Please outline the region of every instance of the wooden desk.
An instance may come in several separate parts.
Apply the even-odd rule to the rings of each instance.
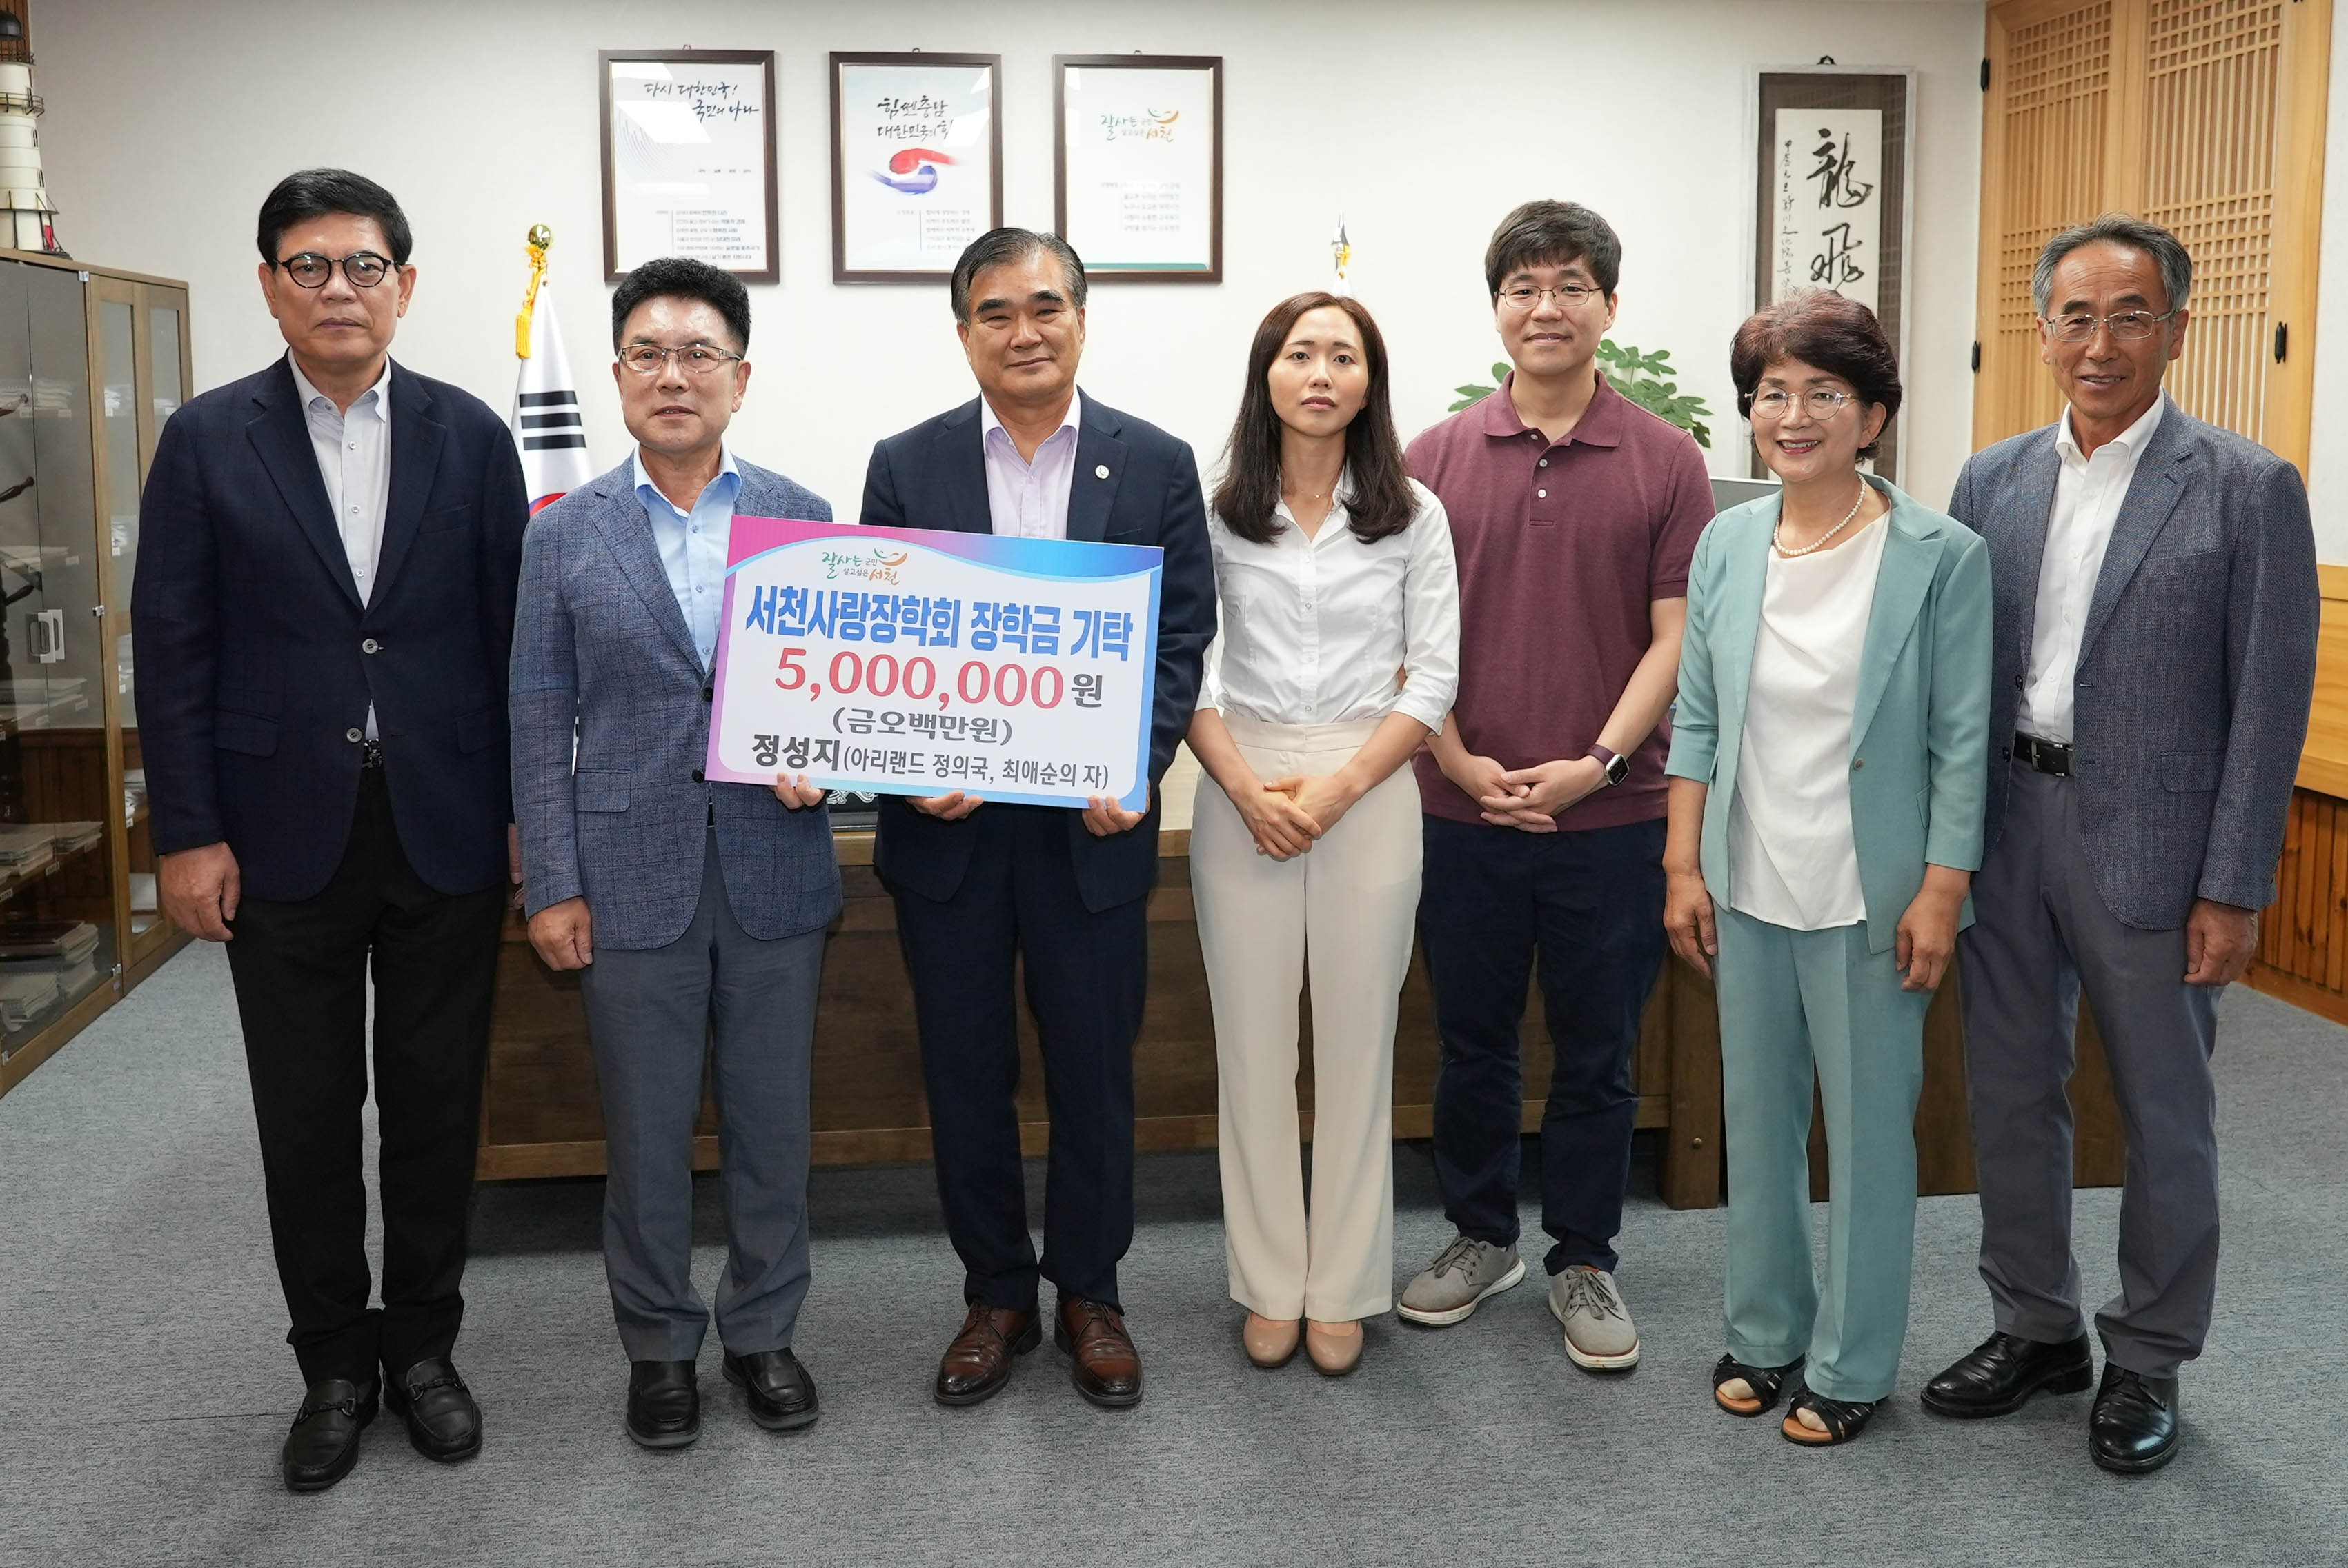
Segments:
[[[870,833],[837,835],[846,903],[825,954],[813,1059],[813,1159],[819,1164],[928,1159],[931,1149],[912,1009],[891,901],[872,869]],[[604,1168],[602,1126],[576,977],[551,972],[534,956],[517,916],[504,930],[478,1172],[485,1179],[600,1174]],[[1218,1087],[1211,1019],[1190,894],[1188,827],[1194,764],[1169,775],[1159,886],[1148,901],[1150,970],[1145,1022],[1136,1050],[1137,1145],[1148,1149],[1213,1147]],[[1649,1002],[1635,1061],[1639,1127],[1665,1130],[1662,1193],[1673,1207],[1712,1207],[1723,1195],[1721,1088],[1717,1024],[1710,981],[1673,960]],[[1927,1083],[1918,1122],[1921,1187],[1925,1193],[1970,1192],[1974,1184],[1953,983],[1937,998],[1927,1025]],[[1396,1137],[1429,1136],[1437,1050],[1425,969],[1415,956],[1399,1007],[1393,1104]],[[2121,1168],[2116,1122],[2092,1026],[2083,1024],[2080,1076],[2075,1081],[2081,1184],[2114,1184]],[[1538,1128],[1550,1071],[1550,1048],[1537,988],[1524,1023],[1525,1132]],[[1041,1154],[1048,1138],[1040,1060],[1023,1009],[1020,1106],[1024,1148]],[[715,1109],[705,1102],[696,1138],[696,1164],[716,1167]],[[1310,1104],[1310,1004],[1300,1003],[1305,1058],[1299,1090]],[[1814,1135],[1813,1187],[1824,1195],[1823,1154]]]

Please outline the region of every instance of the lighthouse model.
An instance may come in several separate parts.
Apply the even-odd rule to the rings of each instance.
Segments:
[[[25,11],[29,0],[0,0],[0,243],[25,251],[66,255],[55,234],[54,210],[46,190],[36,124],[44,104],[33,91],[31,46]]]

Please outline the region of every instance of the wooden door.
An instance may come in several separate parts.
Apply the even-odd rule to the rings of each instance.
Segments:
[[[2053,422],[2063,404],[2039,357],[2030,277],[2039,251],[2054,233],[2107,210],[2131,211],[2176,231],[2196,261],[2187,351],[2167,383],[2184,409],[2306,464],[2331,0],[2008,0],[1988,11],[1979,318],[1981,361],[1973,430],[1976,446]]]

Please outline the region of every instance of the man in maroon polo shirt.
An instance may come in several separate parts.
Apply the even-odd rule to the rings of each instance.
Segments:
[[[1593,360],[1614,315],[1621,241],[1603,218],[1577,204],[1537,200],[1509,214],[1485,256],[1497,329],[1515,369],[1496,394],[1420,435],[1407,452],[1411,471],[1443,500],[1454,533],[1462,608],[1460,683],[1452,715],[1416,760],[1426,852],[1418,933],[1434,991],[1441,1052],[1432,1130],[1438,1177],[1457,1235],[1405,1290],[1397,1311],[1430,1327],[1456,1323],[1525,1275],[1516,1249],[1522,1086],[1519,1031],[1536,953],[1555,1063],[1541,1127],[1540,1170],[1550,1300],[1573,1362],[1591,1371],[1624,1371],[1637,1363],[1640,1339],[1612,1276],[1636,1103],[1629,1074],[1641,1015],[1663,958],[1665,737],[1658,728],[1674,692],[1690,558],[1715,506],[1694,439],[1611,390]]]

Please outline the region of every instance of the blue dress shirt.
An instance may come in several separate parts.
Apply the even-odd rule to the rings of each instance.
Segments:
[[[702,491],[689,514],[677,508],[644,473],[640,450],[630,459],[636,494],[645,510],[665,573],[705,670],[711,666],[717,639],[733,516],[741,479],[729,445],[722,446],[719,473]]]

